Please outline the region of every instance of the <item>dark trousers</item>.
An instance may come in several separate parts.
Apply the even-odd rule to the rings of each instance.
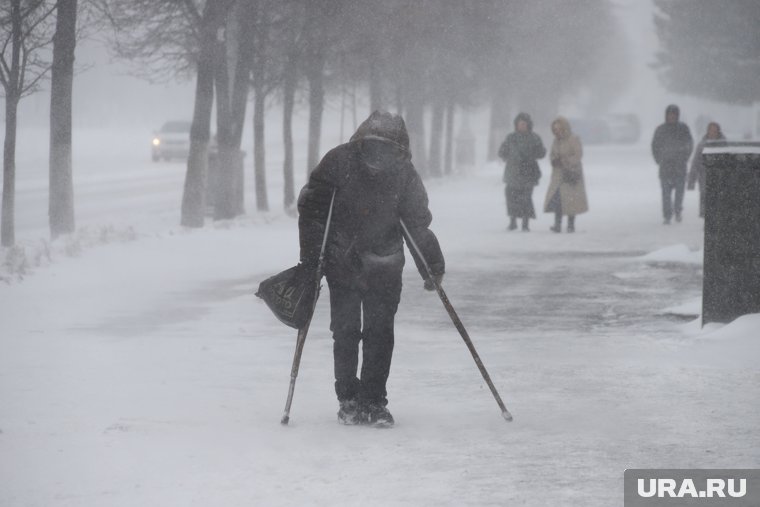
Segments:
[[[674,213],[680,215],[683,208],[683,202],[685,187],[686,174],[679,172],[661,176],[662,201],[663,215],[666,220],[670,220]]]
[[[400,298],[401,286],[401,272],[386,277],[378,277],[361,286],[357,284],[343,283],[328,279],[331,309],[331,329],[333,333],[334,347],[335,390],[339,400],[357,399],[365,402],[387,404],[386,384],[390,369],[394,344],[394,320]],[[361,375],[357,379],[358,367],[359,345],[362,341],[362,358]]]

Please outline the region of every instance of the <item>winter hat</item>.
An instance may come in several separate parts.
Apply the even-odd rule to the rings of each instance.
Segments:
[[[533,122],[531,116],[527,113],[521,112],[515,117],[514,122],[514,126],[516,130],[517,128],[517,123],[522,120],[526,122],[528,126],[528,130],[531,131],[533,130]]]
[[[407,151],[409,151],[409,138],[403,118],[399,115],[394,115],[388,112],[380,110],[376,110],[359,126],[357,130],[350,139],[351,142],[363,139],[378,139],[392,142]]]

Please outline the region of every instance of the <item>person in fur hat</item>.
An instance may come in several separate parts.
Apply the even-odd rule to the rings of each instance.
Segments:
[[[573,134],[569,121],[561,116],[553,121],[551,128],[555,137],[550,152],[550,157],[552,168],[551,180],[547,192],[544,207],[544,212],[553,212],[555,216],[555,223],[551,230],[558,233],[562,231],[562,218],[564,214],[568,217],[566,230],[570,233],[575,232],[575,217],[587,211],[588,205],[581,159],[583,154],[582,145],[579,138]]]

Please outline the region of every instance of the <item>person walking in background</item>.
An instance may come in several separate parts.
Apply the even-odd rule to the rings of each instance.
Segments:
[[[705,181],[705,169],[702,160],[702,153],[705,146],[708,142],[714,141],[725,140],[725,137],[722,132],[720,125],[716,122],[708,122],[706,134],[698,144],[693,155],[690,168],[688,175],[687,189],[693,190],[698,182],[700,198],[700,203],[699,216],[704,218],[704,203]]]
[[[506,164],[502,181],[506,184],[505,190],[507,213],[510,218],[509,231],[517,229],[517,219],[522,217],[522,231],[529,232],[529,220],[536,217],[532,197],[534,187],[538,184],[541,174],[537,161],[545,156],[546,150],[541,139],[533,130],[533,123],[531,117],[526,113],[519,113],[514,120],[515,131],[509,134],[500,147],[498,155]]]
[[[404,259],[401,219],[421,250],[437,283],[441,282],[445,269],[445,262],[437,238],[429,228],[432,218],[424,185],[411,160],[408,134],[402,117],[382,111],[375,111],[358,128],[348,143],[338,146],[327,153],[312,173],[298,200],[301,262],[310,266],[317,266],[329,206],[334,191],[334,209],[325,254],[325,274],[329,288],[333,342],[335,389],[339,404],[338,421],[344,424],[365,424],[380,427],[393,426],[394,420],[388,408],[386,387],[394,345],[394,320],[400,300]],[[421,260],[415,257],[415,262],[423,277],[425,290],[435,290],[434,281],[430,279]],[[360,375],[358,370],[360,341],[362,345],[362,361]]]
[[[563,117],[557,117],[550,127],[555,137],[550,152],[550,157],[552,168],[551,178],[544,205],[544,212],[555,212],[555,223],[550,229],[557,233],[562,232],[562,215],[568,215],[567,232],[575,232],[575,216],[588,211],[588,204],[582,166],[582,146],[579,138],[573,134],[568,120]]]
[[[682,217],[683,199],[686,179],[687,163],[693,149],[693,138],[687,125],[679,120],[680,111],[677,105],[670,105],[666,107],[665,122],[656,128],[651,144],[652,154],[659,167],[659,176],[661,184],[664,224],[669,225],[674,214],[677,222],[681,221]]]

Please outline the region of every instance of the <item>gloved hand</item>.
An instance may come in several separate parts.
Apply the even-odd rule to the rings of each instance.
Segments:
[[[433,282],[430,278],[429,278],[424,281],[424,289],[429,291],[433,291],[435,290],[435,286]],[[442,282],[443,278],[443,274],[441,273],[442,274],[433,275],[433,277],[436,283],[440,286]]]
[[[305,267],[311,269],[316,269],[319,260],[317,256],[309,255],[302,255],[299,263]]]

